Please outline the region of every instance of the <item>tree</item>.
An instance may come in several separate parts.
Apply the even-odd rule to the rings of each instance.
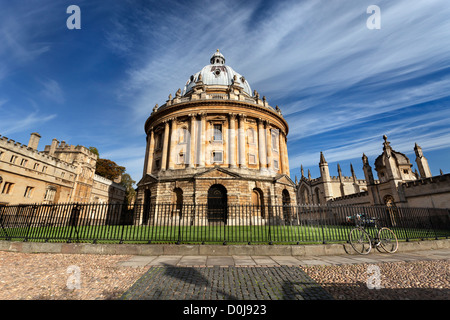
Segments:
[[[88,148],[89,150],[90,151],[95,154],[96,154],[98,158],[100,158],[99,153],[97,148],[91,146],[91,147]]]
[[[125,167],[117,165],[114,161],[107,159],[103,159],[99,158],[97,161],[95,173],[101,176],[113,181],[119,177],[123,176],[121,175],[126,171]]]
[[[136,194],[136,192],[133,186],[136,181],[134,181],[128,173],[124,173],[123,172],[122,177],[120,184],[124,186],[126,189],[126,202],[130,205],[133,201]]]

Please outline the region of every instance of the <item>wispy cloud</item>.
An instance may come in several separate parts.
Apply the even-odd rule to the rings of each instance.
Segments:
[[[44,88],[40,91],[41,95],[48,99],[60,104],[64,103],[65,100],[63,91],[60,86],[58,82],[52,79],[44,79],[40,81],[43,87]]]
[[[26,130],[39,123],[47,123],[56,117],[51,108],[53,103],[65,105],[70,118],[79,117],[76,111],[98,100],[97,115],[110,111],[111,95],[123,109],[108,113],[108,119],[87,119],[79,136],[94,137],[105,155],[128,164],[127,169],[136,173],[135,179],[140,179],[145,149],[143,123],[155,104],[163,105],[170,94],[183,87],[188,78],[207,64],[212,53],[218,48],[225,56],[227,64],[246,77],[252,88],[268,98],[270,105],[279,105],[290,126],[288,142],[292,170],[299,166],[317,165],[319,152],[324,151],[328,161],[360,158],[363,152],[374,156],[380,153],[382,135],[386,133],[397,151],[411,150],[415,139],[427,150],[449,148],[449,115],[450,59],[448,52],[450,45],[450,6],[447,0],[436,0],[413,2],[405,0],[303,1],[214,1],[194,0],[189,2],[124,0],[106,5],[101,2],[81,1],[83,27],[80,32],[65,33],[53,26],[64,26],[65,8],[59,2],[45,1],[38,6],[31,5],[32,1],[12,2],[1,11],[0,48],[0,80],[10,80],[13,71],[32,70],[34,83],[24,75],[13,87],[21,87],[13,97],[4,81],[0,82],[0,107],[3,113],[0,119],[0,132],[16,132],[22,128]],[[73,61],[75,46],[80,74],[74,73],[62,80],[59,69],[43,75],[41,68],[35,68],[34,62],[47,55],[59,61]],[[381,30],[367,30],[367,7],[373,3],[381,7]],[[83,88],[87,79],[98,88],[96,97],[73,94],[74,87]],[[108,141],[109,133],[99,130],[99,122],[112,128],[122,125],[125,129],[113,130],[119,137],[114,144]],[[40,106],[32,109],[23,102],[27,97]],[[118,141],[137,141],[129,147],[121,148]],[[70,36],[76,37],[61,44],[55,42]],[[68,80],[72,75],[74,80],[69,87]],[[25,90],[26,98],[18,98]]]

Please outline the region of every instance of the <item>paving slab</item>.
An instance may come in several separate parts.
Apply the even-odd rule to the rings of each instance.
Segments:
[[[361,256],[355,259],[360,263],[379,263],[380,261],[379,259],[375,258],[370,258],[366,255],[362,256]]]
[[[320,257],[320,260],[327,262],[333,265],[355,264],[359,263],[357,259],[353,259],[347,258],[343,256],[323,256],[325,257]]]
[[[234,266],[234,260],[232,257],[228,256],[208,256],[206,262],[206,266]]]
[[[234,263],[235,266],[252,266],[256,265],[256,263],[252,258],[251,256],[232,256]]]
[[[133,256],[128,260],[119,262],[118,265],[122,267],[133,267],[137,268],[140,267],[144,267],[148,265],[150,263],[158,257],[156,256]]]
[[[300,260],[292,256],[271,256],[270,258],[276,262],[280,265],[286,265],[284,266],[291,265],[301,265]]]
[[[182,256],[167,256],[163,255],[165,256],[159,256],[155,259],[151,261],[148,265],[155,266],[176,266],[180,260],[181,260]]]
[[[304,266],[313,265],[332,265],[332,264],[326,261],[321,260],[317,258],[311,257],[307,257],[310,259],[299,259],[300,261],[300,265],[306,265]]]
[[[183,256],[180,260],[177,265],[180,266],[206,266],[207,256]]]
[[[253,262],[254,260],[257,265],[262,265],[269,266],[278,265],[278,263],[269,257],[267,256],[252,256]]]

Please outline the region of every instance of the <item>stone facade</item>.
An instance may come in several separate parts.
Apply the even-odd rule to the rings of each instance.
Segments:
[[[106,183],[110,189],[109,193],[115,194],[113,200],[123,202],[125,195],[123,187],[115,184],[111,181],[105,183],[102,178],[100,183],[95,183],[95,171],[97,156],[91,152],[86,147],[69,145],[64,140],[60,143],[57,139],[53,139],[51,145],[46,145],[43,152],[37,150],[41,136],[37,133],[32,133],[28,145],[21,144],[5,137],[0,136],[0,204],[8,204],[57,203],[76,202],[85,203],[93,201],[96,191],[98,194],[103,187],[101,185]]]
[[[418,168],[413,172],[411,163],[408,157],[402,153],[393,150],[386,136],[384,136],[383,153],[375,159],[375,169],[379,180],[374,180],[374,175],[367,156],[363,154],[362,158],[365,180],[357,179],[352,168],[352,177],[342,177],[338,164],[339,177],[330,177],[327,164],[322,153],[319,165],[322,177],[314,179],[303,177],[297,184],[297,196],[299,204],[323,204],[327,203],[343,205],[380,205],[414,207],[441,208],[450,208],[450,174],[441,174],[437,176],[432,176],[429,166],[420,146],[415,144],[414,150],[416,157],[415,161]]]
[[[324,204],[335,199],[355,194],[363,194],[367,192],[367,184],[366,180],[357,178],[352,165],[351,166],[352,177],[343,176],[339,163],[337,166],[338,176],[330,176],[328,164],[323,154],[321,152],[319,165],[321,177],[312,179],[308,169],[308,177],[305,177],[303,167],[301,167],[301,176],[300,181],[296,181],[298,204]]]
[[[126,188],[119,184],[104,177],[95,174],[93,180],[91,195],[90,200],[91,203],[123,203],[126,195]]]
[[[260,205],[290,203],[296,205],[295,185],[289,176],[287,144],[288,125],[278,107],[274,108],[269,105],[265,97],[261,98],[255,90],[252,94],[246,79],[224,63],[225,59],[221,53],[216,52],[208,65],[189,79],[183,91],[180,89],[161,106],[156,105],[145,124],[147,143],[143,177],[138,184],[137,203],[185,203],[208,204],[214,199],[227,204],[251,204]]]

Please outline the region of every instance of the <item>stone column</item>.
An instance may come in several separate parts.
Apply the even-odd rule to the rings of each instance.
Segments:
[[[167,169],[167,162],[169,138],[169,129],[170,123],[169,125],[169,120],[165,120],[167,121],[164,121],[165,125],[164,134],[164,138],[162,154],[161,166],[161,170],[164,171]]]
[[[175,169],[175,165],[177,161],[176,147],[178,143],[177,126],[177,120],[178,119],[174,118],[170,120],[172,124],[171,127],[171,132],[170,145],[168,157],[169,157],[169,170],[173,170]]]
[[[266,129],[267,149],[267,166],[270,172],[274,170],[273,166],[272,151],[273,146],[272,145],[272,135],[269,122],[266,122]]]
[[[150,130],[150,138],[149,138],[147,151],[148,153],[146,157],[146,162],[145,166],[146,170],[145,174],[151,174],[152,170],[153,163],[154,145],[154,131],[152,127]]]
[[[195,147],[196,132],[195,128],[196,116],[195,114],[190,114],[191,119],[190,124],[190,136],[189,157],[189,165],[190,169],[195,167],[196,159],[196,145]]]
[[[259,158],[259,162],[260,170],[262,171],[266,170],[266,161],[267,159],[266,150],[265,133],[262,119],[258,119],[258,144]]]
[[[287,151],[287,137],[283,134],[283,150],[284,168],[284,174],[288,175],[288,176],[290,175],[289,170],[288,149]]]
[[[200,143],[200,167],[205,167],[205,163],[206,141],[206,113],[203,113],[199,116],[201,116],[201,129],[199,145]]]
[[[283,174],[285,169],[285,162],[283,148],[283,136],[281,130],[279,130],[279,142],[278,151],[279,167],[280,173]]]
[[[148,160],[150,144],[150,138],[148,134],[146,137],[146,150],[144,163],[143,176],[145,176],[147,172],[148,166]],[[152,130],[151,129],[151,134],[153,134]]]
[[[229,149],[229,155],[228,159],[229,159],[230,168],[236,168],[236,127],[235,122],[236,118],[236,114],[231,113],[230,115],[229,113],[229,124],[230,122],[229,129],[229,146],[228,151]]]
[[[245,115],[241,114],[239,116],[239,166],[242,168],[246,168],[245,146],[245,128],[244,121]]]

